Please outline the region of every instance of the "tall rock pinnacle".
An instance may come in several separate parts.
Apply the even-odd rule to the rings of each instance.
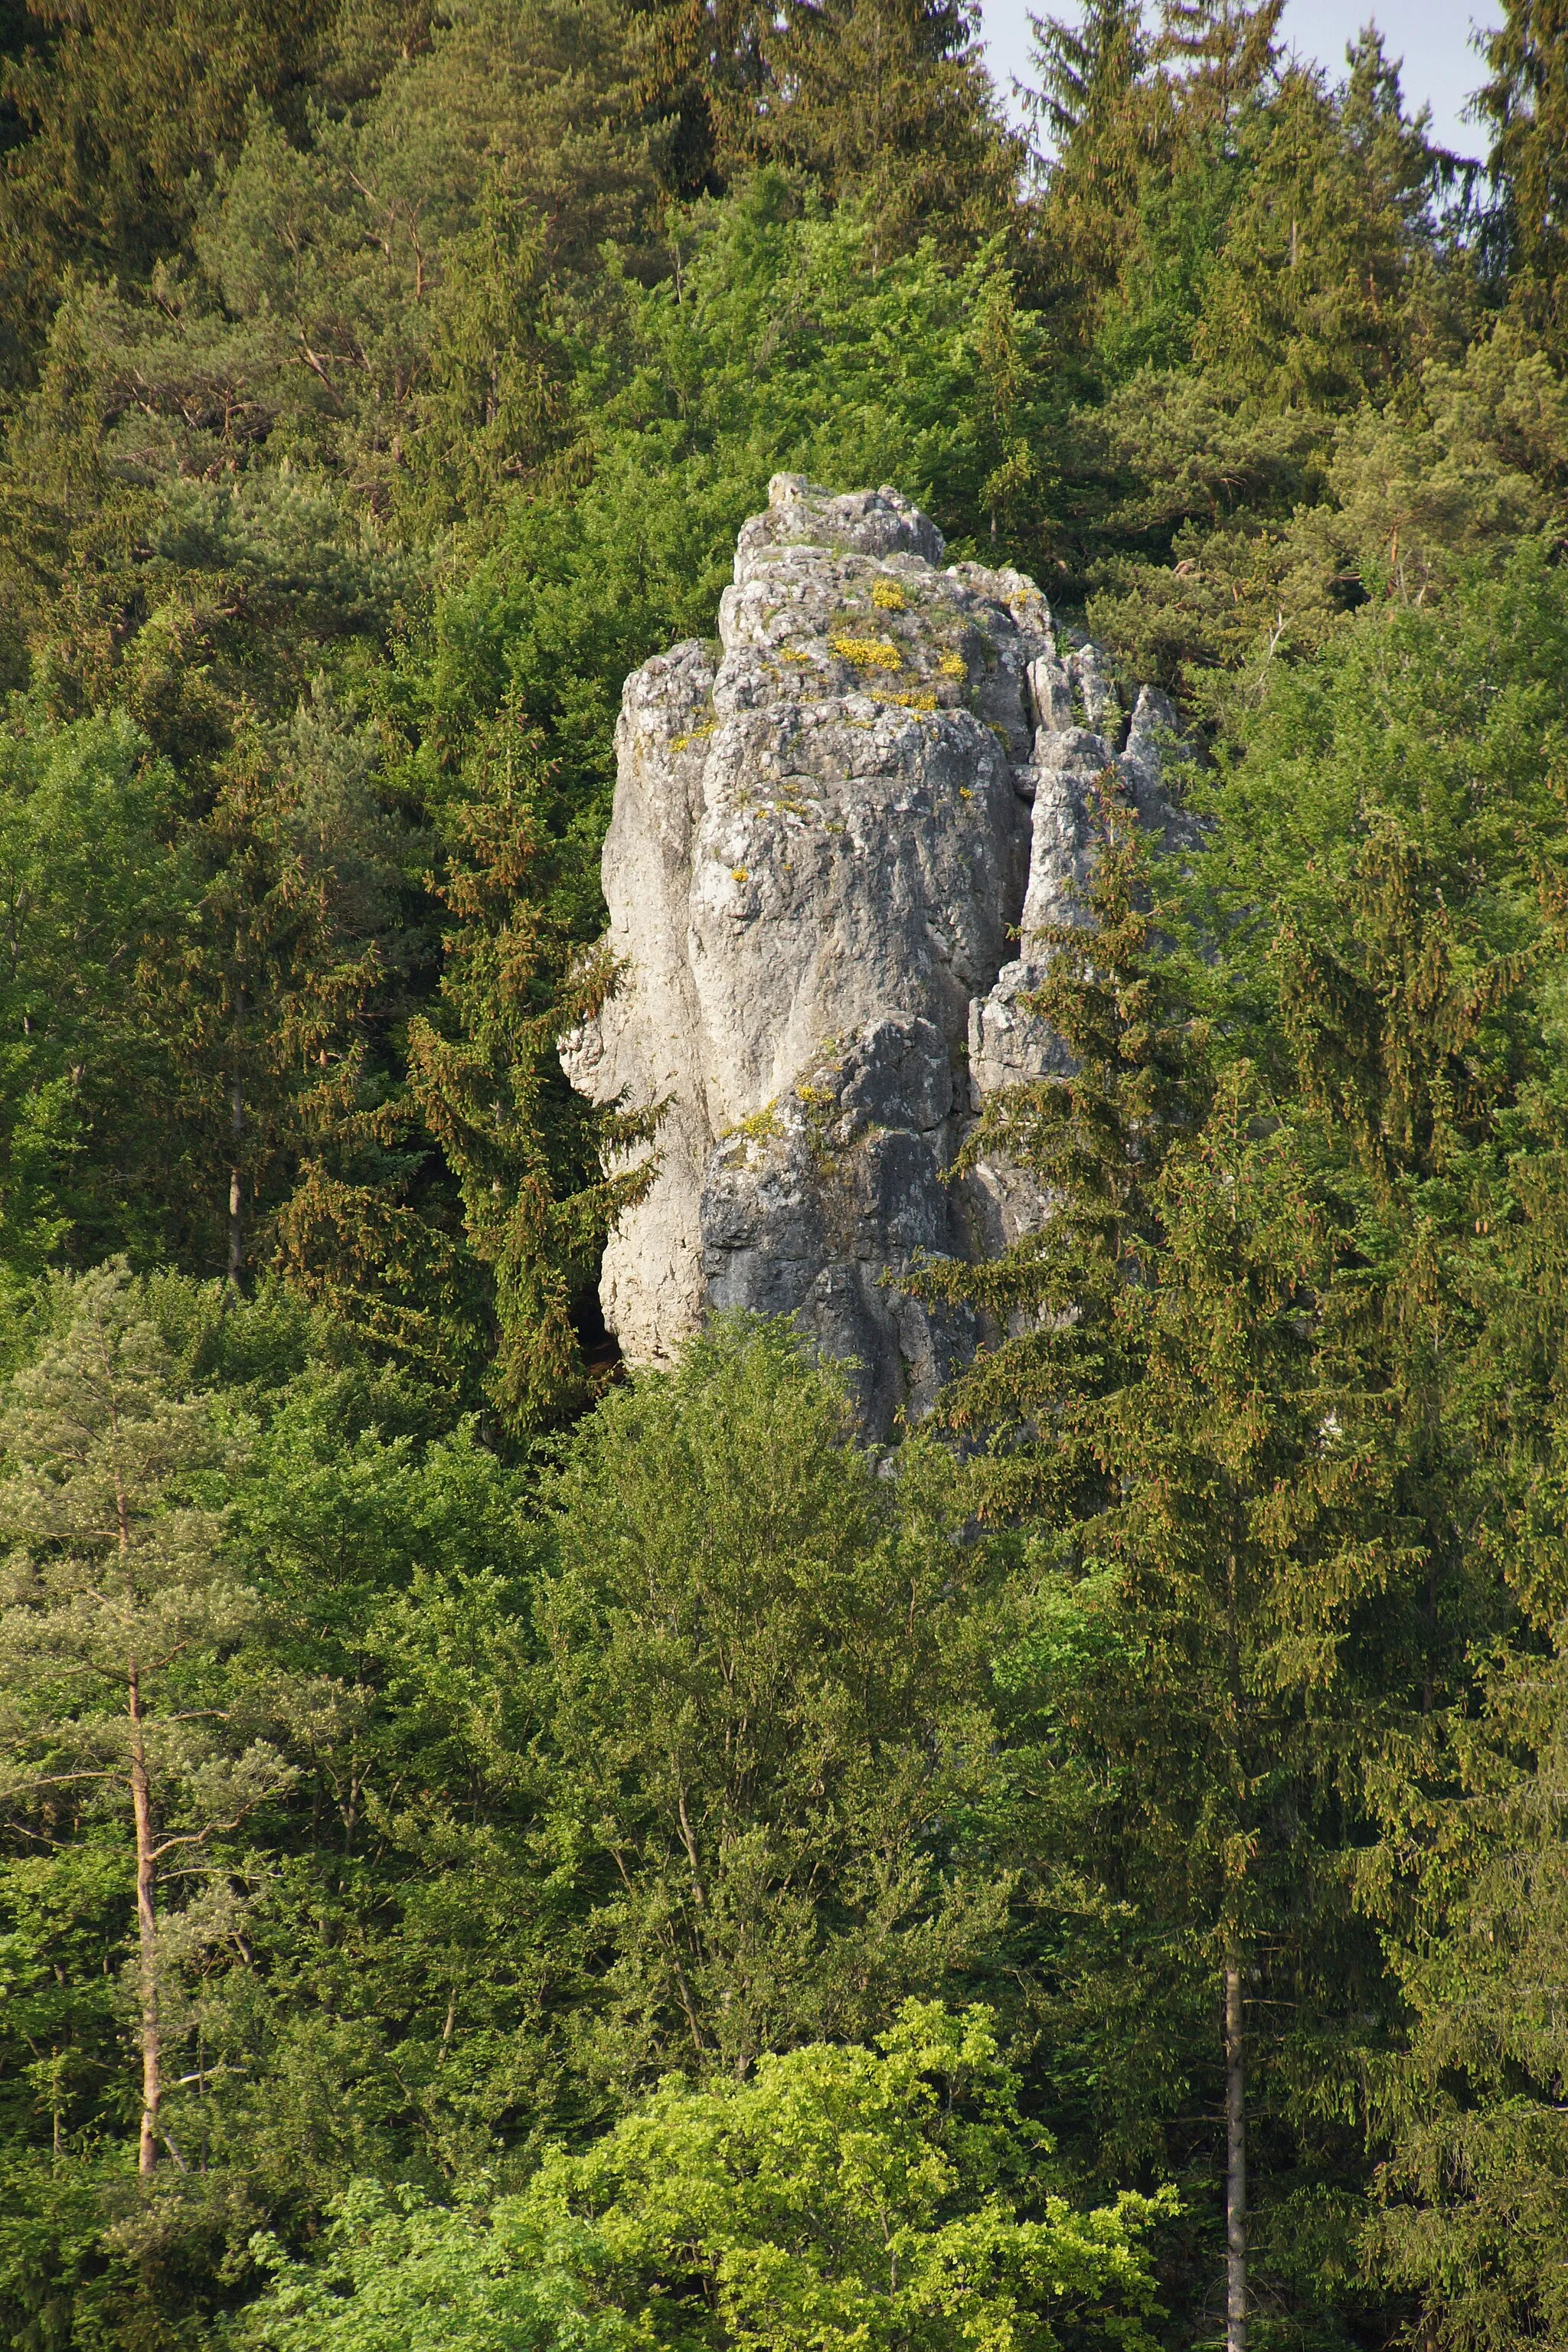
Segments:
[[[1089,791],[1111,768],[1148,824],[1171,835],[1182,824],[1161,793],[1159,740],[1174,727],[1169,704],[1145,688],[1125,723],[1103,658],[1091,645],[1060,647],[1043,596],[1023,574],[965,564],[942,569],[942,540],[930,520],[890,488],[837,498],[787,474],[773,479],[768,511],[744,525],[719,616],[721,651],[692,640],[648,662],[627,680],[617,734],[618,780],[602,872],[620,982],[597,1019],[562,1045],[571,1083],[596,1101],[666,1106],[657,1136],[658,1174],[608,1242],[601,1287],[606,1318],[632,1362],[666,1362],[710,1309],[735,1306],[792,1315],[849,1368],[867,1429],[884,1435],[900,1409],[918,1415],[976,1340],[967,1314],[921,1305],[899,1286],[914,1255],[989,1251],[1039,1206],[1004,1169],[956,1189],[942,1179],[987,1090],[1059,1068],[1059,1047],[1019,1001],[1039,976],[1029,952],[1036,926],[1073,919],[1090,848]]]

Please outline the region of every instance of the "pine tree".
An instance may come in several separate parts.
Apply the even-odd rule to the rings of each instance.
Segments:
[[[164,1948],[175,1916],[187,1943],[224,1933],[237,1907],[227,1887],[223,1843],[294,1777],[279,1751],[266,1737],[247,1736],[242,1695],[225,1665],[254,1625],[257,1605],[225,1559],[221,1515],[192,1499],[192,1475],[222,1461],[208,1406],[182,1393],[158,1329],[122,1268],[110,1265],[62,1286],[56,1297],[60,1327],[34,1366],[13,1378],[0,1429],[7,1467],[0,1487],[0,1517],[10,1543],[0,1611],[0,1773],[14,1829],[47,1851],[95,1815],[121,1825],[134,1853],[134,2009],[140,2113],[138,2168],[144,2179],[174,2144],[164,2112],[172,2032]]]

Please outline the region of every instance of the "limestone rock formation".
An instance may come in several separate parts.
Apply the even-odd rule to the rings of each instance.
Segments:
[[[1059,1047],[1017,1001],[1038,975],[1031,935],[1075,914],[1090,846],[1090,787],[1111,768],[1148,823],[1173,836],[1181,823],[1160,791],[1160,741],[1173,714],[1146,689],[1124,731],[1107,664],[1092,645],[1060,646],[1040,591],[1020,573],[942,564],[942,540],[930,520],[890,488],[840,498],[780,475],[766,512],[745,524],[719,614],[721,647],[682,643],[628,678],[617,735],[618,780],[603,875],[620,982],[597,1019],[562,1045],[571,1082],[596,1101],[663,1106],[656,1181],[611,1236],[601,1282],[605,1318],[632,1361],[665,1362],[709,1310],[731,1305],[794,1315],[853,1370],[867,1428],[883,1434],[899,1411],[921,1412],[975,1342],[966,1314],[924,1307],[898,1284],[914,1255],[987,1247],[1037,1206],[998,1171],[978,1215],[942,1178],[987,1089],[1059,1067]]]

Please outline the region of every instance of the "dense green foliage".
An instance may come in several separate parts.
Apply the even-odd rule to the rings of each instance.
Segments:
[[[26,2352],[171,2352],[183,2346],[1176,2347],[1223,2335],[1227,2121],[1246,2091],[1253,2346],[1502,2351],[1563,2339],[1568,1539],[1568,37],[1559,0],[1507,0],[1477,68],[1484,168],[1436,151],[1375,37],[1328,76],[1283,55],[1279,0],[1101,0],[1037,26],[1036,155],[1002,116],[959,0],[323,0],[307,7],[12,0],[0,25],[0,2341]],[[989,1316],[994,1343],[884,1461],[859,1447],[840,1386],[782,1329],[720,1324],[666,1377],[619,1378],[594,1304],[597,1256],[644,1134],[569,1095],[554,1040],[614,978],[591,956],[621,680],[669,639],[708,633],[737,530],[778,467],[919,498],[961,554],[1015,562],[1183,709],[1200,845],[1152,866],[1109,793],[1089,931],[1061,930],[1041,1003],[1074,1055],[1070,1077],[996,1100],[979,1138],[1035,1169],[1058,1210],[994,1265],[926,1270]]]
[[[1162,2205],[1132,2195],[1082,2216],[1036,2183],[1050,2146],[1025,2125],[984,2010],[952,2018],[938,2005],[907,2002],[873,2051],[814,2044],[762,2059],[748,2081],[722,2074],[700,2090],[673,2078],[584,2156],[552,2150],[522,2193],[479,2210],[441,2210],[365,2186],[346,2200],[321,2262],[276,2264],[275,2284],[246,2341],[279,2347],[493,2344],[499,2324],[518,2346],[763,2344],[793,2352],[838,2340],[876,2347],[1016,2347],[1111,2341],[1142,2352],[1153,2342],[1138,2321],[1153,2305],[1142,2237]],[[1034,2189],[1042,2218],[1017,2217]]]

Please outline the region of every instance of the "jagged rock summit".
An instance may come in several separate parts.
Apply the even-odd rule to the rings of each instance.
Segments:
[[[1074,919],[1091,845],[1089,791],[1112,767],[1147,824],[1173,837],[1182,823],[1161,792],[1160,740],[1174,729],[1170,705],[1146,688],[1124,721],[1105,659],[1090,643],[1061,644],[1041,592],[1022,573],[943,563],[941,532],[892,488],[837,497],[786,474],[771,483],[769,509],[744,525],[719,616],[721,648],[691,640],[648,662],[627,680],[617,733],[618,781],[602,872],[620,982],[598,1018],[563,1044],[571,1083],[596,1101],[666,1107],[658,1134],[658,1175],[609,1241],[600,1286],[606,1319],[632,1362],[666,1362],[710,1309],[735,1306],[793,1315],[851,1367],[865,1425],[882,1435],[900,1410],[920,1413],[978,1336],[963,1311],[924,1307],[899,1286],[915,1254],[991,1250],[1039,1205],[1002,1169],[956,1188],[942,1180],[988,1089],[1059,1067],[1059,1048],[1018,1000],[1038,977],[1031,935],[1043,924]]]

